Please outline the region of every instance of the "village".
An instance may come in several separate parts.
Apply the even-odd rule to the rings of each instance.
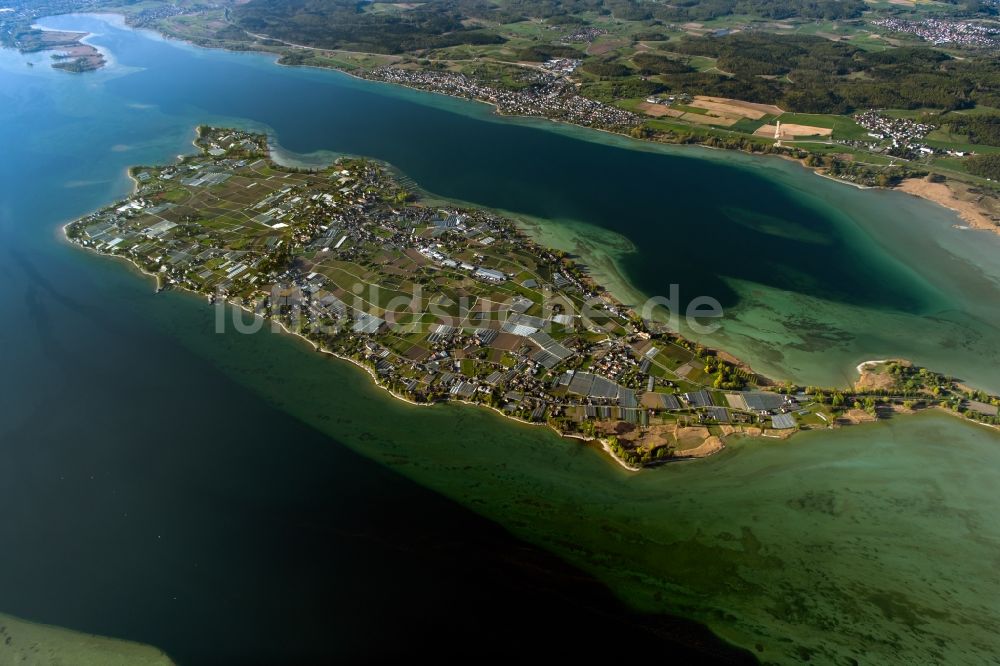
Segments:
[[[1000,43],[1000,32],[995,28],[972,22],[930,18],[917,22],[894,17],[872,20],[872,25],[894,32],[913,34],[935,45],[954,45],[978,48],[996,48]]]
[[[546,62],[546,72],[530,72],[531,82],[528,87],[516,90],[501,89],[483,83],[460,73],[392,67],[380,67],[366,74],[367,78],[485,102],[495,105],[500,113],[507,115],[534,116],[566,121],[574,124],[605,129],[618,129],[636,127],[642,120],[634,113],[578,95],[574,85],[562,77],[576,69],[579,60],[554,59]]]
[[[904,118],[896,118],[884,115],[875,110],[869,110],[854,116],[854,121],[868,132],[868,137],[883,145],[887,154],[908,159],[931,155],[941,152],[957,156],[964,156],[966,152],[938,150],[926,144],[923,140],[936,126]]]
[[[564,254],[538,246],[508,220],[481,210],[424,206],[384,168],[367,160],[341,159],[321,171],[287,168],[270,161],[265,136],[240,131],[201,127],[196,143],[202,152],[167,167],[134,167],[135,195],[67,225],[67,238],[88,249],[126,259],[157,279],[158,288],[179,288],[205,295],[220,308],[232,303],[234,327],[249,327],[239,312],[250,312],[259,324],[268,321],[366,369],[380,386],[413,403],[460,401],[483,405],[525,422],[547,424],[563,435],[602,441],[622,464],[633,466],[712,454],[732,435],[785,437],[802,428],[828,427],[877,415],[877,401],[790,387],[777,387],[735,361],[640,318],[593,282],[585,269]]]

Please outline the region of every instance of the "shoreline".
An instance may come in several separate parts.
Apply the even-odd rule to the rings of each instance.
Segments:
[[[972,229],[992,232],[1000,234],[1000,225],[993,221],[982,206],[975,202],[960,199],[952,188],[945,182],[935,183],[922,178],[907,178],[893,188],[900,191],[937,204],[953,212]]]
[[[459,405],[487,409],[506,419],[514,421],[524,426],[548,428],[561,439],[575,439],[588,444],[596,441],[612,460],[625,469],[632,472],[641,472],[645,467],[630,464],[615,453],[610,447],[606,439],[597,437],[589,438],[573,433],[563,433],[547,422],[532,422],[505,412],[491,405],[458,398],[450,398],[444,401],[432,402],[419,402],[399,393],[380,381],[378,376],[372,368],[357,359],[339,353],[321,346],[301,333],[289,330],[281,321],[264,318],[248,309],[241,304],[226,301],[227,305],[238,308],[254,316],[278,325],[284,333],[297,338],[312,346],[315,351],[349,363],[366,372],[375,387],[384,391],[391,397],[414,407],[428,408],[453,403]],[[196,296],[196,292],[185,291]]]
[[[856,366],[856,371],[860,376],[864,371],[867,366],[876,366],[880,364],[898,360],[901,359],[875,359],[863,361]]]

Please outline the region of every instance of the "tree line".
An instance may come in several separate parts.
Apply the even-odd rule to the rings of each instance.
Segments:
[[[952,133],[967,136],[971,143],[1000,146],[1000,114],[984,114],[980,115],[973,115],[951,116],[944,125],[945,129]]]

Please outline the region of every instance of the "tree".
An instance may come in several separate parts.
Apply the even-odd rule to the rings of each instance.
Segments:
[[[1000,154],[987,154],[983,155],[975,155],[966,160],[966,167],[970,173],[993,180],[1000,180]]]

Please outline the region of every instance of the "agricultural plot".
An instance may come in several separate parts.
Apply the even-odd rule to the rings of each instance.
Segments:
[[[636,104],[636,110],[656,118],[670,117],[698,125],[714,126],[741,129],[735,125],[755,121],[754,130],[764,119],[783,114],[782,109],[773,105],[759,104],[726,98],[699,95],[686,103],[665,104],[647,100]],[[772,127],[771,134],[775,133]]]
[[[767,124],[760,127],[753,133],[757,136],[772,138],[783,140],[792,140],[802,137],[827,137],[832,135],[833,129],[805,125],[781,123],[780,128],[777,125]]]
[[[775,105],[761,104],[726,98],[704,96],[698,95],[690,105],[701,108],[721,116],[734,116],[741,118],[760,119],[767,115],[781,115],[784,111]]]

